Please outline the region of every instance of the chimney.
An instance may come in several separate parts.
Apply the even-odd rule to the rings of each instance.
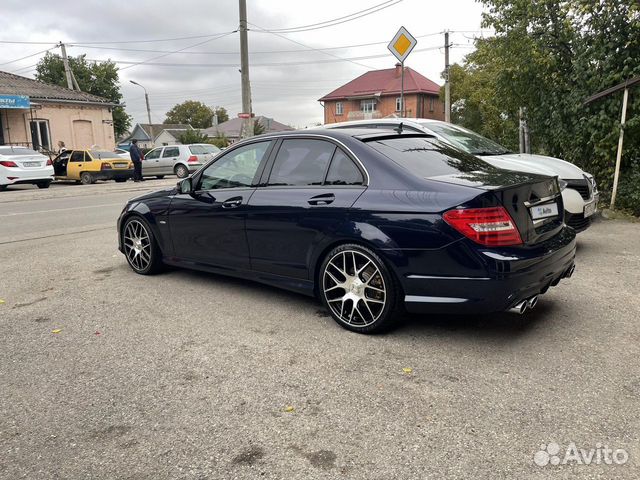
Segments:
[[[402,66],[400,62],[399,62],[395,64],[395,78],[399,78],[401,76],[402,72]]]

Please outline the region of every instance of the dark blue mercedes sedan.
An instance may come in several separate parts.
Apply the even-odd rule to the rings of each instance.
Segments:
[[[564,224],[562,199],[557,178],[498,169],[427,134],[403,131],[401,127],[395,130],[348,129],[300,131],[254,137],[233,145],[174,188],[141,196],[129,201],[118,220],[119,245],[133,271],[140,274],[156,273],[166,264],[246,278],[320,298],[335,320],[346,329],[367,333],[389,328],[404,309],[416,313],[483,313],[510,310],[522,313],[536,304],[538,296],[574,272],[575,231]]]

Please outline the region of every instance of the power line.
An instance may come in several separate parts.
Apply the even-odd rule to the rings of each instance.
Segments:
[[[251,55],[262,54],[300,53],[311,51],[318,51],[337,50],[364,47],[389,44],[387,40],[381,41],[358,44],[346,45],[330,47],[321,47],[315,48],[313,47],[300,49],[286,50],[255,51],[249,52]],[[109,47],[88,45],[75,43],[67,44],[68,46],[92,49],[97,49],[119,51],[127,51],[153,53],[170,53],[166,50]],[[214,51],[200,52],[195,52],[183,51],[182,54],[203,55],[239,55],[239,51],[225,52]],[[414,36],[418,39],[432,36],[441,35],[443,31]],[[254,33],[270,33],[272,32],[256,30]]]
[[[179,53],[185,50],[222,38],[235,33],[235,31],[222,34],[214,38],[210,38],[206,40],[183,48],[150,58],[146,60],[138,62],[135,62],[128,66],[120,69],[121,70],[125,70],[143,64],[147,64],[152,61],[161,58],[177,53]]]
[[[279,29],[267,29],[271,33],[295,33],[326,28],[352,21],[396,5],[403,0],[388,0],[386,1],[368,8],[345,16],[322,22],[302,26]]]
[[[258,67],[287,66],[333,63],[343,61],[347,61],[370,69],[374,68],[357,62],[357,60],[364,60],[388,57],[389,53],[345,58],[332,55],[336,59],[317,60],[293,62],[278,62],[252,63],[251,67]],[[111,59],[112,62],[125,65],[137,65],[143,63],[150,66],[192,67],[238,67],[239,63],[179,63],[159,62],[149,63],[148,61],[142,62],[138,62],[122,60],[117,60]],[[412,50],[415,53],[441,49],[441,46],[433,46],[425,48]],[[95,62],[99,62],[102,60],[90,59],[86,61]],[[123,70],[129,67],[124,67],[119,70]]]
[[[269,32],[263,28],[255,24],[248,22],[251,25],[263,31],[274,35],[284,39],[290,42],[294,43],[311,50],[320,51],[320,50],[314,48],[297,41],[289,38],[279,33],[273,32]],[[371,69],[372,67],[359,63],[350,59],[345,59],[343,58],[325,51],[320,52],[324,54],[338,59],[342,61],[348,61],[364,68]]]
[[[43,53],[45,53],[57,47],[55,46],[52,47],[44,50],[28,55],[9,61],[8,62],[0,63],[0,66],[2,66],[17,62],[25,59],[39,55]]]

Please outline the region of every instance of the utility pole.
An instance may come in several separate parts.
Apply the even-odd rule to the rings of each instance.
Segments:
[[[446,123],[451,121],[451,110],[450,87],[450,79],[449,50],[449,32],[445,30],[444,34],[445,40],[445,119]]]
[[[241,64],[242,101],[242,107],[243,111],[242,121],[241,138],[248,138],[253,136],[253,124],[251,100],[251,93],[249,75],[248,40],[247,35],[247,15],[246,0],[239,0],[239,24],[240,42]]]
[[[130,80],[130,83],[139,86],[144,90],[146,106],[148,118],[148,121],[150,125],[152,124],[150,107],[149,98],[146,88],[137,82]]]
[[[67,83],[68,88],[72,90],[74,89],[71,71],[66,51],[65,43],[60,42],[59,45],[61,47],[61,51],[63,62]]]
[[[626,119],[626,115],[628,100],[628,87],[624,89],[620,131],[616,159],[616,163],[614,173],[614,178],[611,198],[610,207],[613,211],[615,207],[615,203],[619,179],[622,152],[624,135],[624,131]]]

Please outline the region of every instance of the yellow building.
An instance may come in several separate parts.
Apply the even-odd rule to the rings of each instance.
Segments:
[[[115,145],[112,110],[115,104],[104,98],[0,71],[0,145],[21,145],[44,151],[57,151],[59,141],[63,141],[67,149],[87,149],[96,146],[103,150],[112,150]]]

